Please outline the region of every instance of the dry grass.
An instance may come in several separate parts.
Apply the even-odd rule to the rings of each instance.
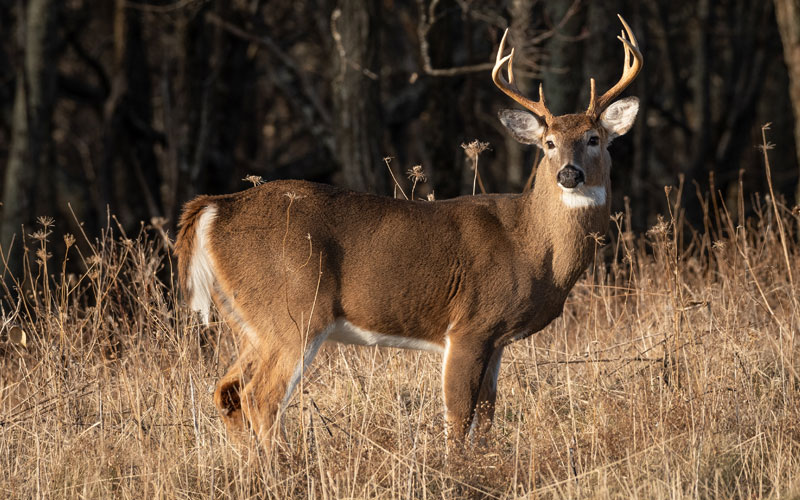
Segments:
[[[157,230],[145,230],[131,240],[110,229],[94,243],[49,242],[50,220],[26,241],[36,260],[19,286],[28,291],[17,301],[8,292],[3,303],[0,361],[0,496],[14,498],[398,498],[699,498],[800,498],[800,365],[798,292],[786,270],[800,263],[798,216],[755,197],[755,216],[742,224],[719,203],[708,202],[707,234],[688,234],[680,227],[680,207],[645,235],[637,237],[626,230],[625,218],[617,215],[613,241],[598,250],[597,262],[571,294],[562,317],[541,333],[508,349],[501,370],[497,415],[488,446],[444,458],[439,358],[428,353],[331,345],[322,349],[284,419],[284,445],[270,458],[254,447],[229,440],[212,402],[212,388],[235,352],[224,324],[205,328],[179,302],[168,284],[172,279],[167,242]],[[49,247],[66,244],[68,258],[84,265],[86,272],[73,277],[47,256]],[[27,348],[7,340],[11,325],[20,325],[28,335]],[[773,209],[779,210],[786,247],[784,252]]]

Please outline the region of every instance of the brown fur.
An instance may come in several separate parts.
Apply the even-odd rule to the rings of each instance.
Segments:
[[[609,205],[569,210],[562,204],[555,176],[565,154],[581,155],[584,131],[597,125],[577,119],[561,132],[557,120],[544,135],[558,133],[563,154],[541,165],[532,190],[525,194],[465,197],[437,202],[396,200],[303,181],[275,181],[233,195],[198,198],[186,205],[176,248],[184,287],[194,249],[197,219],[205,206],[217,207],[207,244],[215,269],[214,303],[234,329],[241,351],[239,359],[219,383],[214,399],[230,428],[252,427],[268,447],[276,415],[290,378],[310,341],[340,317],[362,329],[400,337],[423,339],[443,347],[449,337],[444,379],[449,435],[460,440],[474,418],[481,431],[490,426],[496,392],[489,373],[491,355],[511,341],[539,331],[560,314],[568,293],[593,256],[595,242],[591,234],[605,234],[609,220]],[[599,181],[609,189],[610,159],[604,149],[593,165],[581,158],[589,180]]]

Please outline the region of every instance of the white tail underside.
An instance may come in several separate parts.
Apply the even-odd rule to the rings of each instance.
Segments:
[[[199,219],[189,273],[188,288],[191,296],[189,302],[191,309],[200,312],[204,322],[208,325],[212,296],[212,292],[215,282],[212,259],[208,249],[208,235],[217,210],[215,206],[211,205],[203,209]]]

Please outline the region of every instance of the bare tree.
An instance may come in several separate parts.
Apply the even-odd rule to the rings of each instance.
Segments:
[[[52,0],[29,0],[26,7],[23,1],[18,4],[18,42],[24,49],[23,63],[17,72],[16,89],[12,117],[12,134],[9,156],[4,178],[2,224],[0,241],[5,251],[22,225],[30,222],[36,214],[37,201],[47,197],[42,195],[49,183],[41,181],[52,173],[52,151],[51,130],[56,81],[57,21],[60,1]],[[12,271],[17,272],[21,265],[20,252],[16,251],[9,263]]]
[[[790,92],[795,119],[795,141],[798,161],[800,165],[800,0],[774,0],[776,18],[784,49],[783,53],[785,62],[788,69],[790,84]],[[800,183],[796,191],[796,198],[800,201]]]
[[[331,26],[336,48],[336,72],[333,81],[335,143],[344,184],[356,190],[386,193],[388,188],[381,161],[380,141],[381,119],[378,49],[379,45],[380,2],[376,0],[341,0],[332,15]]]

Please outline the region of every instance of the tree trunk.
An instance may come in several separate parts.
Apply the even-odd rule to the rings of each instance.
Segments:
[[[332,24],[338,72],[333,81],[334,110],[334,128],[338,161],[341,165],[342,183],[353,189],[386,194],[390,191],[380,149],[382,130],[380,107],[379,57],[379,18],[380,2],[376,0],[341,0],[332,17]]]
[[[113,212],[117,213],[125,225],[132,227],[140,221],[163,214],[161,199],[161,180],[153,148],[156,141],[163,140],[152,128],[151,86],[147,58],[147,48],[143,37],[141,11],[130,9],[123,0],[117,0],[115,10],[114,45],[115,52],[114,69],[111,93],[106,104],[106,122],[105,155],[100,171],[101,203],[110,205]],[[98,215],[102,222],[105,217],[105,206],[100,206]]]
[[[774,0],[776,18],[782,41],[785,62],[788,69],[790,84],[790,94],[795,120],[795,144],[798,160],[800,166],[800,0]],[[797,200],[800,201],[800,185],[798,185],[795,195]]]
[[[22,268],[21,251],[19,244],[20,226],[31,222],[37,214],[36,210],[44,208],[41,200],[46,199],[50,171],[45,170],[52,165],[51,119],[55,97],[56,67],[56,21],[59,1],[51,0],[29,0],[27,8],[23,8],[24,2],[19,4],[19,28],[24,35],[18,38],[24,49],[24,64],[18,71],[12,119],[12,135],[8,162],[5,174],[3,192],[2,223],[0,242],[5,252],[16,234],[17,239],[16,250],[10,257],[8,270],[18,275]]]
[[[588,93],[589,83],[582,81],[582,46],[572,40],[581,34],[584,24],[585,9],[578,9],[560,28],[556,30],[556,34],[547,40],[545,50],[549,57],[546,69],[543,73],[544,91],[548,107],[553,114],[558,115],[583,111],[588,104]],[[544,4],[545,17],[555,26],[559,24],[568,14],[574,0],[554,0]]]

